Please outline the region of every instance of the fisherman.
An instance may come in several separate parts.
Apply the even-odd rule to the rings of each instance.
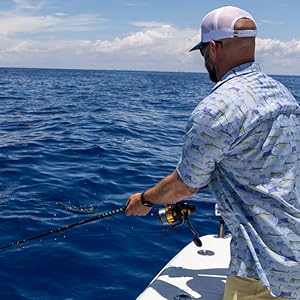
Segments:
[[[295,99],[285,86],[262,72],[255,59],[256,22],[249,13],[236,7],[226,6],[210,11],[204,18],[201,24],[201,41],[189,51],[199,50],[204,59],[210,79],[216,83],[209,95],[202,100],[193,111],[188,122],[180,160],[174,172],[164,178],[153,187],[141,193],[136,193],[130,196],[127,205],[126,214],[142,216],[148,214],[152,206],[158,204],[172,204],[185,199],[208,185],[210,189],[215,195],[223,217],[232,235],[230,272],[225,287],[223,300],[261,299],[300,299],[300,108]]]

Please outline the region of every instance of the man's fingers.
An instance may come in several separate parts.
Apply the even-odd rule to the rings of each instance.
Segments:
[[[148,214],[151,209],[145,206],[141,203],[141,193],[137,193],[130,196],[126,204],[125,214],[128,216],[132,216],[130,215],[137,216],[144,216]]]

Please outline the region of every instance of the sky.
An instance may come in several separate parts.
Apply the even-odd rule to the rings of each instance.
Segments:
[[[300,75],[300,23],[299,18],[300,0],[244,0],[228,1],[178,0],[0,0],[0,67],[60,68],[75,69],[136,70],[195,72],[205,72],[204,62],[198,51],[191,52],[187,51],[198,42],[200,37],[199,27],[202,19],[209,11],[222,6],[229,5],[237,6],[250,12],[256,21],[258,29],[256,45],[256,59],[267,74],[294,75]]]

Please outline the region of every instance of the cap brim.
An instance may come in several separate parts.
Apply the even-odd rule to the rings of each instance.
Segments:
[[[195,45],[192,49],[189,50],[189,52],[196,50],[198,50],[204,47],[203,46],[204,43],[200,41],[199,43]]]

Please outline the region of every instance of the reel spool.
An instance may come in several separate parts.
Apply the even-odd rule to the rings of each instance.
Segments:
[[[191,224],[188,216],[196,211],[196,206],[185,202],[183,203],[178,203],[170,205],[167,205],[166,207],[159,209],[158,213],[158,217],[162,225],[169,226],[172,228],[174,228],[186,222],[194,235],[194,239],[193,240],[195,244],[199,247],[201,247],[202,243],[200,239],[200,236],[196,231]]]

